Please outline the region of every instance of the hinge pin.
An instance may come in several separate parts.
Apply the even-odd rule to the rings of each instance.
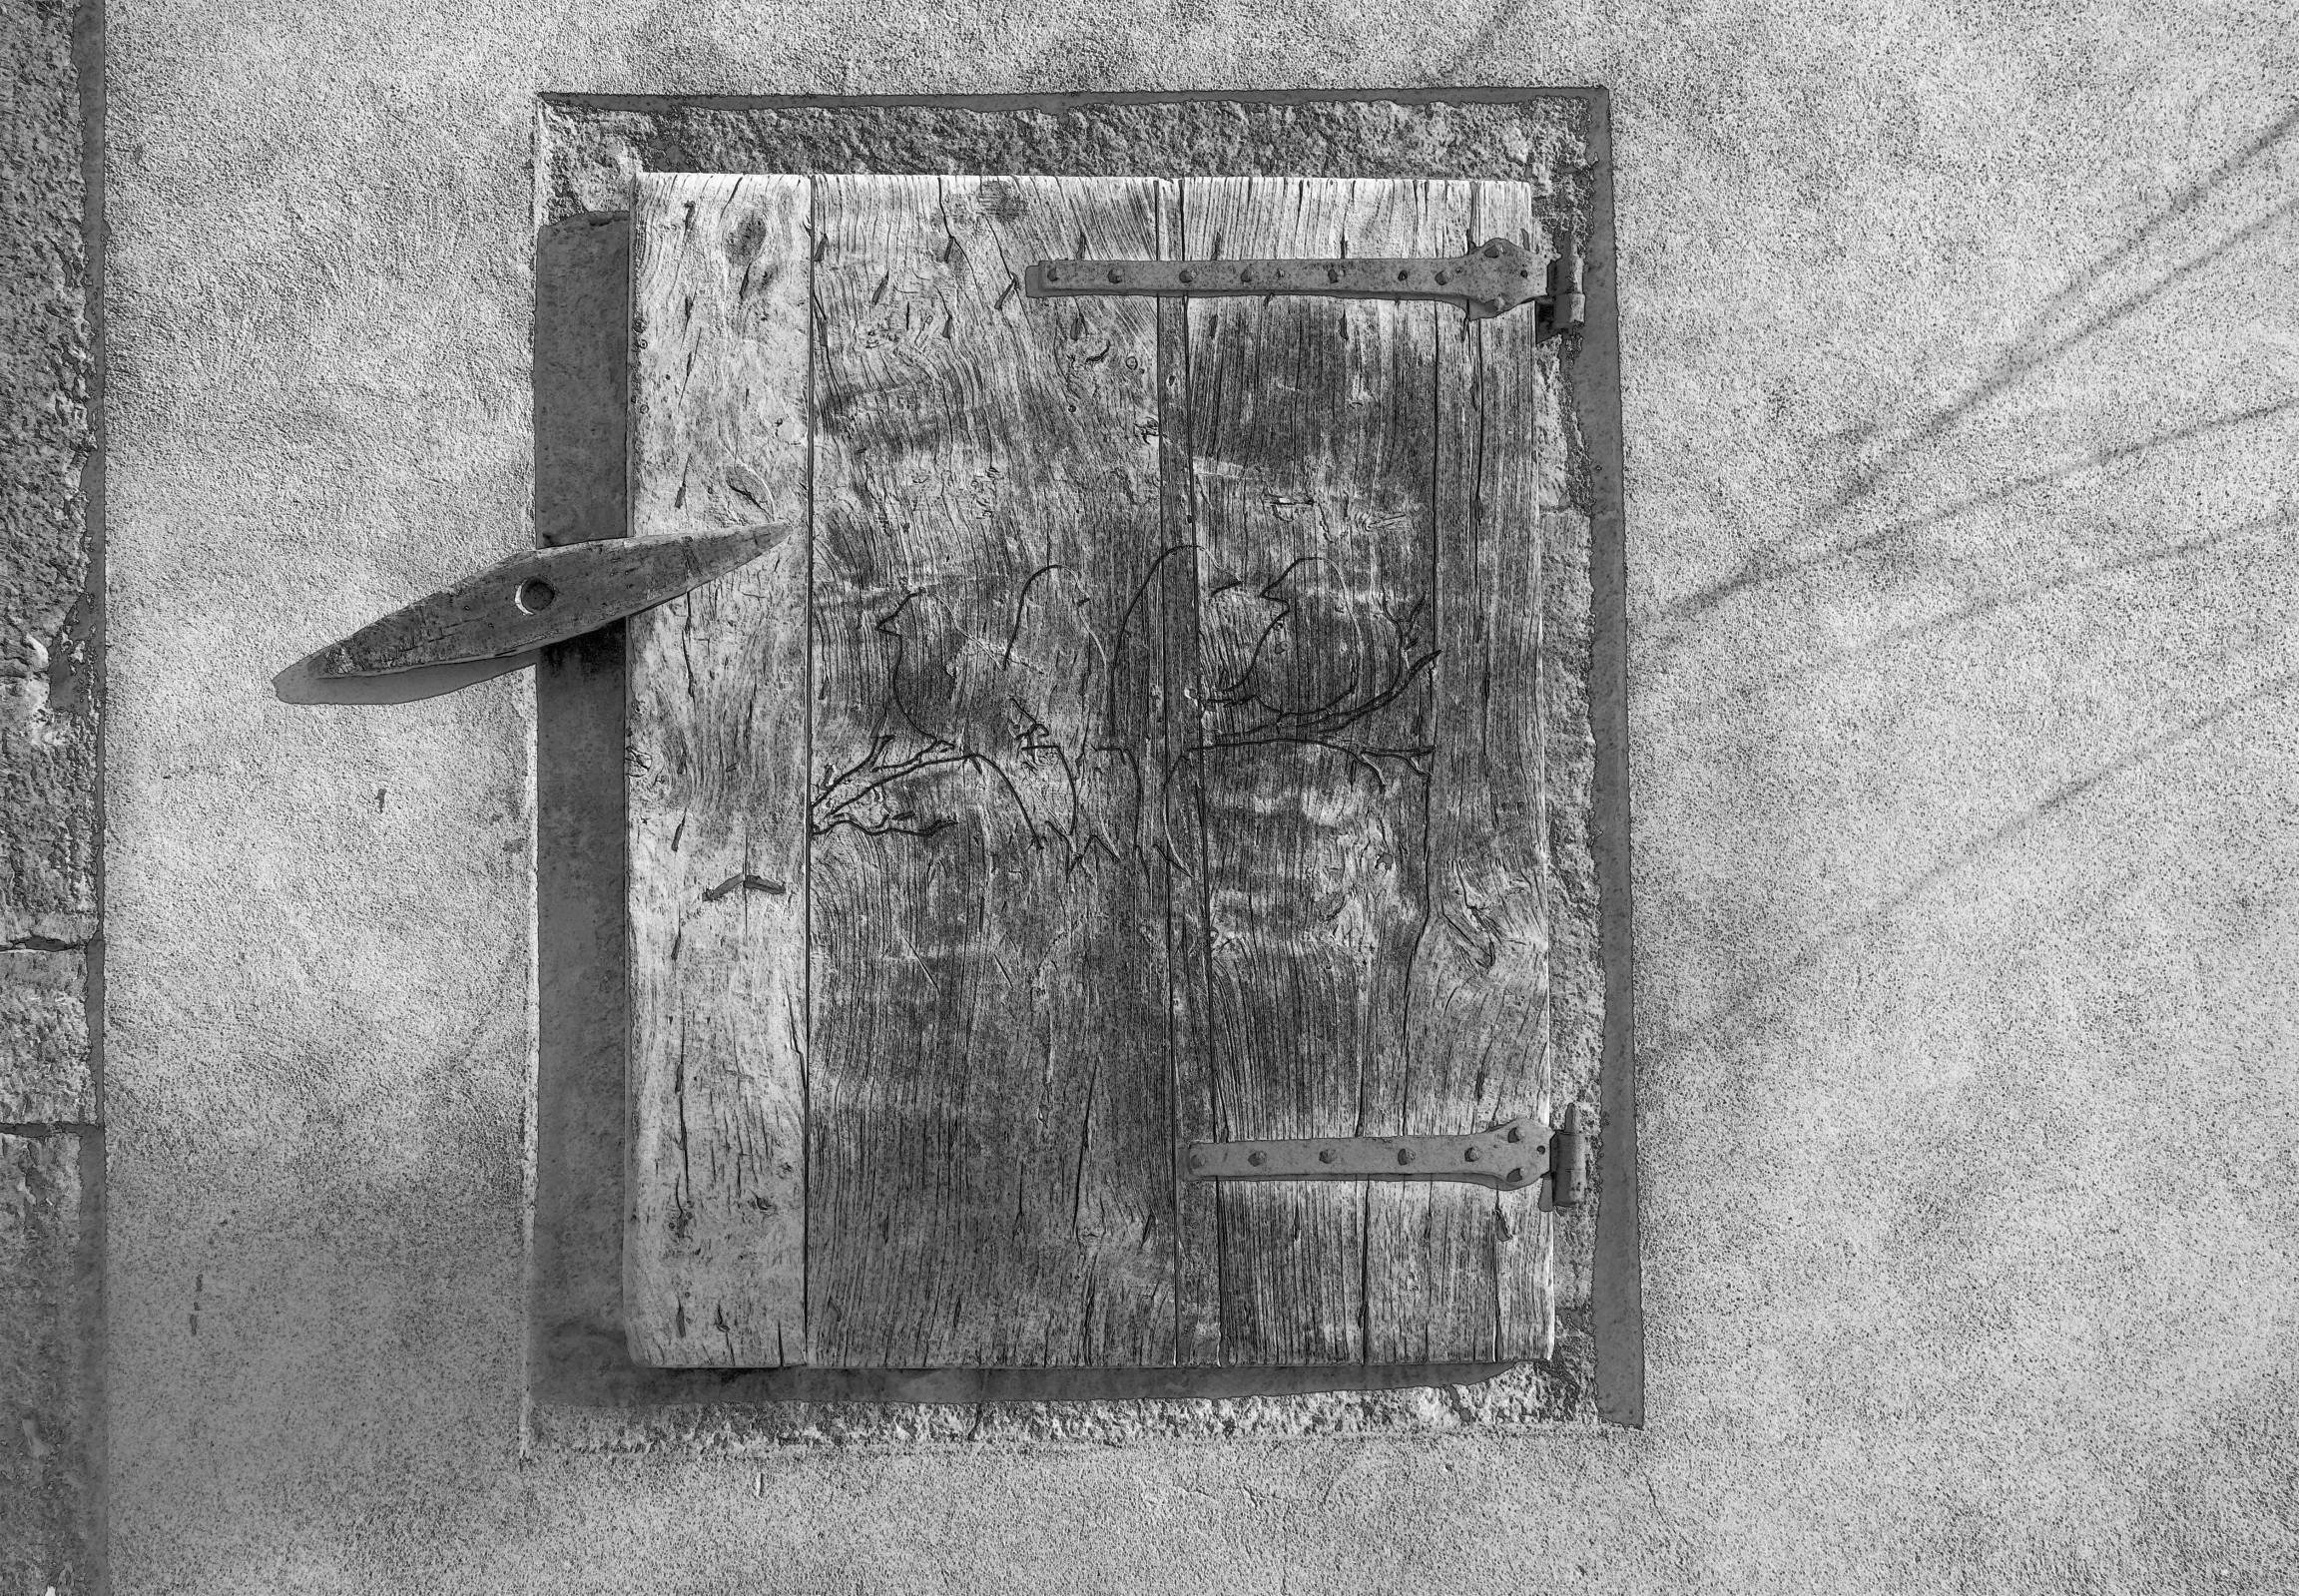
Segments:
[[[1583,1132],[1581,1109],[1577,1104],[1568,1104],[1564,1110],[1561,1125],[1552,1138],[1550,1154],[1550,1202],[1553,1209],[1565,1209],[1578,1206],[1585,1200],[1587,1139]]]

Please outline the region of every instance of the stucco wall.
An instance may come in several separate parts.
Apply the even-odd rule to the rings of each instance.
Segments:
[[[116,1589],[1206,1590],[2285,1590],[2298,1560],[2292,946],[2299,783],[2291,727],[2299,582],[2289,522],[2299,403],[2297,40],[2288,7],[1646,7],[1469,14],[1410,5],[891,8],[833,2],[734,6],[116,6],[111,17],[110,708],[107,889],[111,1564]],[[392,709],[281,705],[268,681],[285,661],[448,572],[530,541],[530,139],[537,92],[879,92],[1441,83],[1606,84],[1612,92],[1624,370],[1649,1425],[1511,1436],[786,1450],[748,1458],[519,1451],[531,805],[526,677]]]

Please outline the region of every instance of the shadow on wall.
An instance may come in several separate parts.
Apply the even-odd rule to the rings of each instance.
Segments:
[[[2208,303],[2212,288],[2206,272],[2268,251],[2282,226],[2299,208],[2299,196],[2281,200],[2229,227],[2229,211],[2243,216],[2258,207],[2261,190],[2287,187],[2276,158],[2291,156],[2299,130],[2296,108],[2167,204],[2125,243],[2073,276],[2042,306],[2029,327],[1956,397],[1927,414],[1855,427],[1850,438],[1870,453],[1806,528],[1791,529],[1752,548],[1739,571],[1668,606],[1666,639],[1736,597],[1828,564],[1875,552],[1912,553],[1921,535],[1984,506],[2164,448],[2289,413],[2299,399],[2282,399],[2203,419],[2020,475],[1934,508],[1798,549],[1834,526],[1866,519],[1859,512],[1880,500],[1921,494],[1922,483],[1909,480],[1926,464],[1935,445],[1950,443],[1964,425],[1997,406],[2015,403],[2022,383],[2081,352],[2097,356],[2098,344],[2146,310],[2150,328],[2179,316],[2182,292]],[[1986,472],[1986,458],[1970,449],[1952,456],[1959,479]],[[2176,372],[2160,374],[2145,398],[2159,401],[2177,390]],[[2112,563],[2063,576],[2054,586],[2122,567]],[[1938,618],[1937,626],[1996,606],[1985,604]],[[2159,414],[2161,405],[2129,403],[2125,413]]]
[[[2070,276],[1947,401],[1897,419],[1885,416],[1806,443],[1808,457],[1848,454],[1840,486],[1786,528],[1751,545],[1733,570],[1664,605],[1631,641],[1647,671],[1713,681],[1768,727],[1791,725],[1825,701],[1886,717],[1935,691],[1959,693],[1976,744],[1998,738],[1997,771],[2043,766],[2050,745],[2105,753],[2091,768],[2031,787],[2024,801],[1944,851],[1916,825],[1905,832],[1899,882],[1825,916],[1805,915],[1763,968],[1670,1028],[1728,1049],[1761,1025],[1780,989],[1840,952],[1889,930],[1902,910],[2012,852],[2098,791],[2177,756],[2233,717],[2288,694],[2299,679],[2280,640],[2220,637],[2199,653],[2177,632],[2151,651],[2136,628],[2183,620],[2186,608],[2241,609],[2268,572],[2292,562],[2294,513],[2278,462],[2299,454],[2299,403],[2269,327],[2292,319],[2273,266],[2289,256],[2299,202],[2299,110],[2294,108],[2174,195],[2121,244]],[[2003,679],[1983,687],[1966,678],[2022,628],[2060,649],[2113,657],[2124,669],[2171,666],[2163,683],[2134,680],[2108,745]],[[1953,281],[1941,294],[1940,350],[1951,350],[1958,327],[1984,323],[1985,300],[1959,322]],[[1807,618],[1749,659],[1746,627],[1765,627],[1760,611]],[[1890,788],[1911,749],[1886,742],[1863,775]],[[1742,648],[1728,669],[1703,673],[1689,660],[1724,645]],[[1876,680],[1874,704],[1856,697]]]
[[[331,643],[281,670],[271,681],[276,696],[281,702],[299,705],[313,704],[400,705],[439,697],[537,663],[540,655],[533,651],[491,660],[452,663],[377,676],[335,677],[320,675],[318,668],[322,656],[336,647]]]

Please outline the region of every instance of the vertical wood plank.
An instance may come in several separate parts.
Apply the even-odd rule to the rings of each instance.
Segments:
[[[1222,1362],[1222,1325],[1219,1193],[1214,1185],[1181,1179],[1188,1144],[1218,1136],[1206,1073],[1210,1004],[1206,938],[1204,812],[1200,794],[1199,625],[1199,550],[1191,420],[1189,301],[1167,296],[1157,301],[1160,466],[1166,546],[1183,557],[1168,560],[1160,588],[1163,649],[1163,725],[1167,751],[1161,788],[1165,836],[1176,1196],[1176,1361],[1196,1366]],[[1179,257],[1185,241],[1184,187],[1171,181],[1158,185],[1160,257]]]
[[[805,1361],[806,743],[806,548],[793,538],[750,566],[629,622],[629,781],[631,1044],[624,1308],[633,1357],[646,1364],[771,1366]],[[801,178],[641,177],[633,206],[632,535],[806,519],[808,456],[808,187]]]
[[[1534,316],[1522,311],[1483,321],[1441,316],[1437,340],[1438,429],[1434,467],[1437,513],[1432,738],[1424,853],[1429,911],[1413,956],[1402,1076],[1381,1082],[1369,1128],[1376,1134],[1446,1134],[1479,1130],[1517,1115],[1546,1115],[1548,954],[1543,753],[1538,689],[1543,402],[1553,356],[1536,341]],[[1549,1325],[1547,1225],[1537,1188],[1502,1194],[1467,1185],[1383,1185],[1371,1191],[1367,1283],[1372,1359],[1391,1362],[1545,1355]],[[1447,218],[1454,249],[1502,235],[1540,250],[1542,242],[1519,185],[1433,184],[1432,210]]]
[[[1403,1074],[1407,972],[1426,911],[1421,850],[1429,741],[1436,305],[1282,297],[1190,302],[1189,392],[1201,553],[1200,776],[1205,886],[1196,906],[1208,967],[1208,1042],[1194,1090],[1223,1139],[1366,1134],[1376,1087]],[[1366,1355],[1366,1186],[1306,1182],[1225,1185],[1218,1197],[1224,1360],[1244,1363],[1361,1361]],[[1430,216],[1424,184],[1256,179],[1186,183],[1183,253],[1191,258],[1428,254],[1454,236]]]
[[[1526,608],[1507,610],[1512,694],[1524,698],[1524,720],[1491,741],[1487,778],[1497,803],[1510,799],[1508,837],[1499,841],[1519,904],[1538,897],[1538,939],[1531,908],[1520,908],[1511,980],[1520,996],[1505,1010],[1519,1027],[1509,1045],[1518,1067],[1494,1101],[1495,1118],[1555,1118],[1554,937],[1558,899],[1552,831],[1554,797],[1547,703],[1556,654],[1547,634],[1547,551],[1555,547],[1558,516],[1579,520],[1579,548],[1588,545],[1586,522],[1572,502],[1561,341],[1535,339],[1531,317],[1512,327],[1502,319],[1478,327],[1478,457],[1486,466],[1480,481],[1480,517],[1506,542],[1502,584],[1526,595]],[[1501,1299],[1501,1333],[1494,1357],[1552,1356],[1556,1350],[1556,1224],[1539,1191],[1503,1191],[1497,1204],[1494,1269]],[[1563,247],[1563,236],[1546,233],[1571,222],[1541,211],[1525,184],[1480,183],[1473,186],[1477,237],[1509,237],[1544,259]]]
[[[821,1361],[852,1365],[1162,1363],[1174,1356],[1175,1319],[1165,855],[1155,780],[1164,763],[1159,635],[1163,581],[1155,305],[1140,300],[1036,301],[1018,292],[1025,265],[1048,256],[1146,257],[1157,249],[1155,185],[1133,180],[827,178],[818,182],[819,410],[812,931],[816,1028],[811,1080],[813,1345]]]

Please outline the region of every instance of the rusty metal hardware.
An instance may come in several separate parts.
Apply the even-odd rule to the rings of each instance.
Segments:
[[[1470,321],[1492,317],[1532,302],[1544,336],[1581,323],[1584,312],[1580,258],[1571,243],[1536,275],[1537,262],[1521,245],[1495,238],[1458,257],[1439,259],[1362,258],[1206,261],[1102,260],[1043,261],[1028,266],[1023,289],[1031,297],[1100,296],[1306,294],[1337,297],[1434,299],[1462,304]]]
[[[1551,1206],[1560,1209],[1576,1207],[1585,1200],[1590,1137],[1586,1134],[1580,1105],[1570,1104],[1564,1109],[1561,1125],[1551,1140],[1550,1159],[1552,1181]]]
[[[725,531],[588,542],[516,554],[363,627],[314,656],[317,674],[325,678],[380,675],[437,665],[500,659],[580,635],[669,600],[742,566],[798,530],[778,523]]]
[[[1565,1109],[1563,1129],[1552,1132],[1535,1118],[1520,1118],[1477,1134],[1442,1136],[1358,1137],[1191,1143],[1184,1158],[1185,1178],[1195,1181],[1366,1180],[1472,1183],[1507,1192],[1529,1187],[1554,1174],[1551,1201],[1558,1208],[1574,1206],[1585,1198],[1585,1143],[1577,1105]]]
[[[1547,317],[1546,330],[1551,335],[1564,328],[1581,326],[1585,313],[1582,262],[1576,247],[1568,241],[1561,255],[1547,263],[1547,296],[1541,308]]]

